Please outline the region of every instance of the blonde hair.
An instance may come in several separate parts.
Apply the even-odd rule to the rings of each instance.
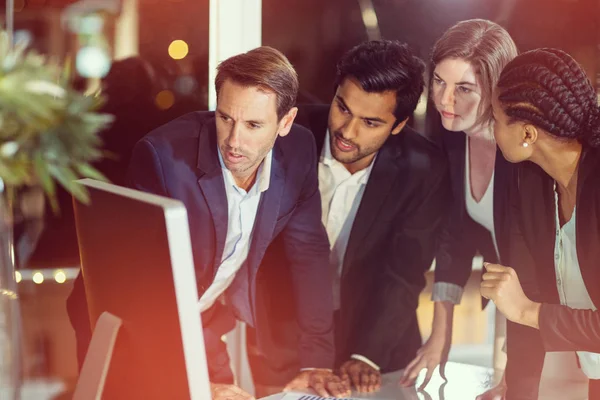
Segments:
[[[432,51],[431,60],[431,68],[432,74],[436,65],[446,59],[461,59],[469,63],[473,67],[478,78],[481,89],[481,101],[479,105],[477,124],[487,125],[493,120],[491,106],[492,94],[502,71],[507,64],[518,55],[517,47],[508,32],[501,26],[488,20],[480,19],[473,19],[459,22],[447,30],[435,44]]]

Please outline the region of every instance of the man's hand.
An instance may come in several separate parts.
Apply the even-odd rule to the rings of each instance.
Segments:
[[[340,369],[340,371],[342,380],[349,388],[352,384],[359,393],[371,393],[377,391],[381,388],[381,376],[380,371],[376,370],[366,363],[359,360],[351,359],[343,364]]]
[[[492,300],[505,317],[511,321],[520,324],[539,329],[539,310],[541,305],[530,300],[524,293],[517,274],[514,269],[495,264],[484,263],[487,272],[483,274],[483,280],[480,287],[481,295],[486,298]]]
[[[447,361],[452,338],[445,331],[442,334],[432,335],[422,347],[417,352],[417,356],[407,366],[404,371],[403,375],[400,380],[400,385],[405,387],[414,385],[419,373],[423,368],[427,368],[426,376],[419,389],[424,389],[431,379],[435,369],[439,364],[440,368],[440,375],[446,381],[445,372],[445,365]]]
[[[234,385],[224,384],[217,384],[211,383],[211,390],[212,400],[255,400],[255,398],[238,387]]]
[[[288,391],[312,389],[321,397],[345,397],[351,395],[350,387],[337,376],[330,371],[325,369],[315,369],[313,370],[307,370],[302,372],[285,387],[283,391]]]

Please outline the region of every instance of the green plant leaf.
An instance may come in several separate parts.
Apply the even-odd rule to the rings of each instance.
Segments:
[[[79,173],[82,177],[85,177],[95,179],[101,181],[106,182],[110,181],[102,173],[92,166],[88,164],[82,163],[77,163],[76,167]]]

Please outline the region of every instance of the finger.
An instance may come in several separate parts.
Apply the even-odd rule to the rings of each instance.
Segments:
[[[510,275],[508,273],[504,272],[487,272],[482,275],[483,282],[484,281],[495,280],[502,281],[510,279]]]
[[[425,359],[419,359],[419,362],[416,364],[406,368],[403,376],[400,381],[401,386],[409,386],[413,385],[416,378],[420,372],[426,365]]]
[[[420,386],[420,390],[424,390],[427,385],[431,379],[433,375],[434,369],[435,371],[435,366],[431,366],[427,368],[427,370],[425,378],[423,382]]]
[[[370,393],[379,390],[379,383],[378,385],[379,379],[379,373],[375,371],[372,371],[369,375],[369,385],[368,390]]]
[[[508,272],[508,269],[510,268],[497,264],[487,263],[483,263],[485,264],[483,265],[488,272]]]
[[[344,386],[346,386],[350,387],[351,383],[349,374],[346,372],[340,374],[340,378],[341,382]]]
[[[448,379],[446,378],[446,374],[445,370],[446,366],[446,362],[444,361],[440,363],[439,373],[443,380],[444,379],[447,383]]]
[[[348,363],[344,363],[340,368],[339,373],[340,371],[340,375],[348,374]]]
[[[332,396],[337,397],[346,396],[351,392],[342,383],[336,380],[332,380],[327,383],[327,388],[329,392]]]
[[[488,280],[486,281],[482,281],[480,285],[480,287],[488,288],[492,288],[499,287],[499,286],[501,283],[501,281],[497,280]]]
[[[346,397],[351,395],[351,390],[349,385],[346,385],[340,382],[338,385],[339,390],[338,392],[338,396],[342,397]]]
[[[405,376],[409,375],[411,371],[416,365],[420,364],[420,363],[422,359],[422,355],[419,354],[407,365],[403,374],[403,376]]]
[[[353,372],[352,370],[350,374],[352,385],[358,390],[360,390],[360,375],[359,371],[355,370]]]
[[[321,381],[316,381],[315,383],[314,381],[312,388],[319,396],[324,397],[329,397],[329,394],[325,387],[325,384]]]
[[[367,393],[369,389],[370,377],[368,371],[363,370],[360,376],[360,392],[365,393]]]
[[[407,377],[406,375],[405,381],[405,385],[408,386],[414,385],[415,382],[420,372],[423,368],[419,369],[413,369]]]

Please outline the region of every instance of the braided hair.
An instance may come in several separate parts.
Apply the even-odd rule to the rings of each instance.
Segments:
[[[600,147],[600,112],[597,95],[590,81],[581,67],[571,56],[560,50],[548,48],[542,48],[523,53],[507,64],[500,77],[497,85],[500,104],[511,121],[524,121],[535,125],[557,138],[578,140],[582,143],[595,147]]]

